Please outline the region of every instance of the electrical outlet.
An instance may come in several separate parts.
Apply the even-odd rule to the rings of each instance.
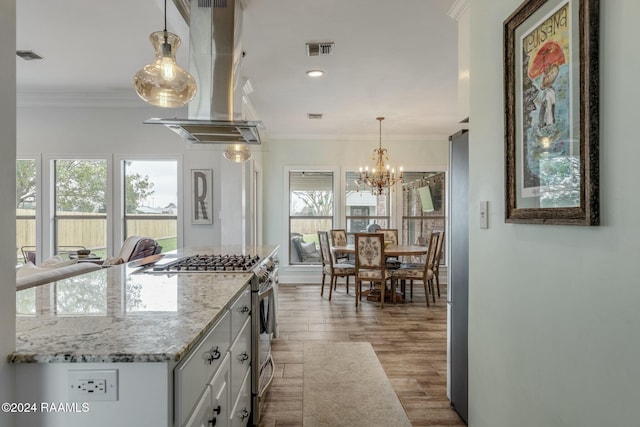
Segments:
[[[82,402],[91,401],[118,401],[118,370],[68,370],[69,400]]]

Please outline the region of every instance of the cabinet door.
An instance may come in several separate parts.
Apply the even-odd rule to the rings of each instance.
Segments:
[[[251,412],[251,379],[250,370],[248,370],[244,378],[233,409],[229,417],[231,427],[244,427],[247,425]]]
[[[224,360],[215,376],[207,386],[200,400],[196,406],[194,411],[185,424],[185,427],[227,427],[230,407],[229,388],[229,380],[230,374],[228,355]]]
[[[251,323],[249,319],[247,319],[243,327],[236,340],[231,347],[231,359],[230,363],[231,367],[231,397],[232,401],[235,401],[243,380],[252,363],[251,358]]]
[[[176,396],[175,402],[178,424],[184,423],[188,416],[193,410],[204,390],[218,370],[230,346],[230,317],[227,311],[207,335],[175,370]]]
[[[197,405],[194,412],[185,425],[185,427],[210,427],[210,422],[213,404],[212,398],[211,387],[208,385],[205,391]]]
[[[251,292],[248,287],[232,305],[230,310],[231,314],[231,340],[233,341],[248,318],[252,315],[251,310]]]

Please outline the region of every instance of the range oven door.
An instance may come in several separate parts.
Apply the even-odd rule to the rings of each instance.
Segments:
[[[254,339],[254,358],[256,365],[253,370],[253,424],[256,425],[259,423],[264,396],[271,385],[275,374],[273,358],[271,352],[271,341],[274,335],[276,325],[275,314],[275,305],[274,296],[273,279],[271,276],[267,281],[260,284],[260,289],[254,295],[256,300],[254,321],[254,331],[258,332]]]

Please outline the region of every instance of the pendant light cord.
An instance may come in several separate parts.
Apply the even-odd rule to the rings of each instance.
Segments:
[[[167,29],[167,0],[164,0],[164,30],[166,33]]]

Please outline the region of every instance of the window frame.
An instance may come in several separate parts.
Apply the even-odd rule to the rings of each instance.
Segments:
[[[290,226],[292,218],[301,218],[291,216],[291,200],[290,177],[290,172],[324,172],[331,173],[333,177],[333,206],[331,218],[323,216],[319,217],[304,217],[307,218],[317,218],[319,219],[330,218],[331,222],[331,228],[335,228],[337,221],[340,215],[342,204],[339,190],[342,182],[340,166],[284,166],[283,171],[283,190],[286,195],[286,212],[283,216],[283,242],[287,242],[284,252],[286,256],[287,265],[298,268],[307,268],[311,267],[316,268],[321,265],[321,262],[313,263],[291,263],[290,242],[291,231]],[[317,230],[321,232],[326,230]]]
[[[59,238],[58,233],[60,220],[87,220],[96,219],[105,221],[105,253],[108,253],[110,245],[110,220],[113,211],[110,212],[110,204],[112,201],[112,188],[110,184],[112,180],[111,160],[111,156],[89,155],[83,156],[52,156],[50,163],[50,172],[51,182],[49,187],[50,191],[51,207],[51,227],[49,251],[48,256],[51,256],[59,252]],[[57,161],[104,161],[106,170],[105,183],[105,214],[77,215],[58,215],[57,210],[57,186],[56,165]]]
[[[177,248],[182,247],[183,235],[184,233],[182,219],[184,192],[182,186],[182,155],[156,155],[152,156],[138,155],[121,155],[117,157],[116,166],[118,179],[118,187],[117,208],[116,212],[120,213],[115,232],[120,241],[120,245],[116,245],[118,249],[127,237],[127,220],[163,220],[172,219],[176,221],[176,242]],[[150,162],[157,162],[176,161],[176,186],[177,192],[176,197],[177,209],[175,215],[140,215],[133,217],[129,216],[126,211],[126,168],[125,164],[127,161]]]
[[[443,220],[443,228],[436,228],[445,232],[445,238],[448,239],[449,217],[449,195],[448,188],[449,172],[448,168],[440,167],[426,167],[422,168],[416,167],[411,167],[404,170],[405,176],[413,174],[443,174],[442,193],[443,200],[442,205],[442,214],[438,215],[412,216],[404,214],[403,191],[400,190],[398,200],[399,206],[398,211],[399,215],[400,226],[398,227],[400,240],[403,244],[413,244],[416,242],[404,242],[404,231],[403,226],[406,220],[411,220],[415,221],[422,220]],[[446,266],[448,257],[448,245],[445,240],[441,262],[441,266]]]
[[[344,220],[343,228],[347,231],[347,238],[350,243],[353,243],[353,236],[357,231],[349,231],[348,226],[350,220],[363,220],[386,221],[387,226],[380,228],[394,228],[395,221],[394,216],[396,199],[395,194],[398,190],[392,190],[384,196],[387,198],[386,203],[387,211],[388,211],[386,215],[349,215],[347,200],[347,184],[352,177],[347,177],[347,173],[358,174],[358,168],[344,168],[341,179],[342,177],[344,184],[342,187],[344,190],[341,196],[344,201],[341,216]],[[369,188],[365,186],[360,189],[360,193],[371,193]],[[396,187],[402,184],[398,183],[397,182]]]
[[[34,163],[35,171],[35,203],[36,207],[34,211],[34,215],[18,215],[16,212],[16,228],[18,220],[34,220],[35,224],[35,230],[34,243],[36,260],[42,259],[43,254],[39,244],[42,237],[42,223],[41,223],[43,204],[42,191],[42,160],[40,154],[29,154],[25,153],[16,155],[16,162],[21,161],[31,161]],[[16,242],[17,251],[21,251],[17,255],[17,259],[22,260],[21,246],[31,246],[29,245],[22,245],[18,246],[17,240]]]

